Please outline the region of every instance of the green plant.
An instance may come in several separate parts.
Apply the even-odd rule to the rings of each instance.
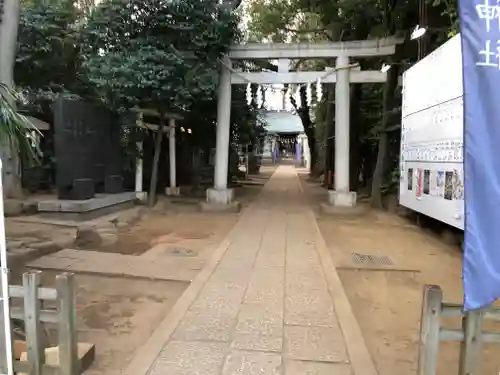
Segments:
[[[39,162],[41,154],[37,142],[32,139],[34,134],[40,135],[38,129],[23,115],[16,111],[15,106],[16,101],[19,97],[16,91],[4,84],[0,83],[0,144],[9,144],[11,150],[18,150],[21,157],[31,161]]]
[[[396,193],[400,182],[400,176],[401,176],[400,172],[399,167],[390,171],[389,176],[388,182],[382,185],[381,188],[381,192],[383,196]]]

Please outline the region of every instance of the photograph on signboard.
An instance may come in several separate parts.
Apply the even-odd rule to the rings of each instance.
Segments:
[[[436,184],[437,196],[442,197],[444,196],[445,178],[445,172],[443,171],[437,171],[436,174]]]
[[[447,171],[445,174],[445,185],[444,198],[447,200],[452,200],[453,198],[453,177],[454,173],[450,171]]]
[[[417,172],[417,178],[416,195],[417,197],[421,197],[422,193],[423,177],[422,169],[418,167]]]
[[[461,175],[458,170],[454,170],[453,173],[452,183],[453,185],[453,199],[458,200],[463,200],[464,198],[464,183]]]
[[[407,184],[408,190],[413,190],[413,168],[410,168],[408,169],[407,178],[408,179]]]
[[[424,170],[423,187],[423,192],[424,194],[429,195],[430,191],[430,170]]]

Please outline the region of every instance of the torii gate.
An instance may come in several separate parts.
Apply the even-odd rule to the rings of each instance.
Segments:
[[[222,60],[218,96],[214,187],[207,190],[207,203],[202,207],[206,210],[236,210],[240,207],[234,200],[233,190],[227,187],[230,133],[231,97],[231,85],[252,82],[258,84],[296,84],[314,82],[320,77],[323,83],[336,83],[335,100],[335,172],[334,191],[329,192],[329,203],[334,207],[351,208],[356,206],[356,193],[350,190],[349,181],[350,83],[381,83],[386,81],[386,73],[378,71],[363,71],[351,69],[349,63],[351,57],[389,56],[395,53],[395,48],[402,40],[391,37],[374,40],[329,43],[267,44],[252,43],[232,46]],[[315,59],[336,57],[336,72],[324,77],[326,72],[308,71],[290,72],[282,70],[283,64],[277,64],[281,67],[278,72],[233,72],[231,61],[241,59],[253,60],[260,59],[274,60],[293,59]]]

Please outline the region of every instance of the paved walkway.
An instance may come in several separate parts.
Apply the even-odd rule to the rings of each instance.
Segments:
[[[242,215],[239,221],[215,254],[211,262],[199,274],[146,345],[140,349],[127,370],[127,375],[370,375],[376,372],[328,252],[319,232],[312,212],[303,201],[301,187],[293,166],[280,166],[267,183],[259,197]]]

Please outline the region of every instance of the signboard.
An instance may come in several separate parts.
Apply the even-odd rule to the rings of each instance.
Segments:
[[[465,223],[464,258],[463,264],[464,304],[466,310],[480,308],[491,303],[500,296],[500,107],[498,97],[498,92],[500,85],[500,0],[459,0],[460,23],[462,39],[464,90],[464,163],[466,200],[465,205],[466,218]]]
[[[463,138],[463,98],[460,36],[456,36],[406,71],[403,76],[402,131],[400,169],[400,204],[413,210],[460,229],[464,229]]]

